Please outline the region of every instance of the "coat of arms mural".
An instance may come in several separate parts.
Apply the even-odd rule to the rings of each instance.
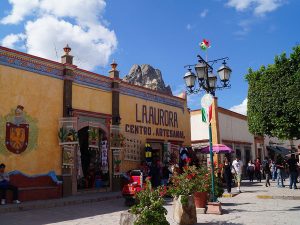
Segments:
[[[26,150],[26,149],[28,145],[28,141],[29,125],[24,117],[24,112],[23,114],[24,107],[20,105],[19,104],[15,110],[15,117],[13,121],[14,122],[7,122],[6,125],[6,136],[5,143],[8,150],[13,153],[18,154],[19,154]]]
[[[0,137],[1,143],[0,148],[1,152],[4,148],[10,152],[16,154],[20,154],[26,150],[35,148],[37,143],[37,132],[38,130],[37,125],[37,121],[26,114],[22,105],[19,105],[14,109],[9,114],[2,118],[0,118],[1,129],[0,132]],[[4,140],[5,145],[2,144]]]

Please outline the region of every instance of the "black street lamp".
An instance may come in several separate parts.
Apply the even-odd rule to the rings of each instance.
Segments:
[[[198,59],[198,64],[188,65],[184,67],[189,69],[184,76],[185,84],[186,82],[187,90],[188,94],[192,94],[197,93],[200,91],[204,91],[214,96],[217,89],[229,88],[230,86],[229,81],[232,70],[226,65],[226,61],[230,58],[226,57],[209,61],[205,61],[200,55],[197,55]],[[218,78],[213,73],[213,64],[214,64],[221,60],[223,60],[222,66],[217,70],[221,82],[221,86],[217,86],[217,82]],[[192,72],[192,68],[190,67],[194,67],[196,74]],[[198,82],[198,86],[197,88],[196,79]]]
[[[185,83],[187,88],[187,94],[195,94],[201,91],[205,91],[208,94],[215,96],[215,91],[218,89],[230,88],[229,80],[232,70],[226,65],[226,61],[230,58],[225,57],[214,60],[209,61],[205,61],[200,55],[197,55],[198,59],[198,63],[193,65],[187,65],[183,68],[188,68],[188,70],[184,76]],[[211,194],[212,202],[216,202],[214,187],[214,169],[213,156],[212,135],[211,122],[209,121],[209,137],[210,153],[211,175],[211,183],[212,181]],[[217,82],[218,78],[213,73],[213,66],[216,62],[223,60],[222,66],[218,70],[219,77],[221,82],[221,86],[217,86]],[[192,68],[190,67],[194,67],[196,74],[192,72]],[[196,84],[197,79],[198,88]]]

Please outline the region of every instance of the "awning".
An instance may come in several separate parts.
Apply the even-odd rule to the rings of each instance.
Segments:
[[[283,156],[285,156],[289,154],[290,154],[290,150],[287,149],[283,147],[279,146],[266,146],[267,150],[271,151],[275,151],[274,152]]]

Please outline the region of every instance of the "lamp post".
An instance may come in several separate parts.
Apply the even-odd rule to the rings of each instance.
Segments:
[[[187,65],[183,68],[188,68],[188,70],[184,76],[185,83],[187,88],[187,94],[195,94],[199,92],[203,91],[211,96],[215,96],[215,91],[218,89],[230,88],[229,80],[232,70],[226,65],[226,61],[230,58],[225,57],[209,61],[205,61],[200,55],[197,55],[198,60],[198,64]],[[209,119],[209,141],[210,151],[211,173],[211,180],[212,184],[211,191],[212,202],[216,201],[215,195],[214,180],[214,168],[213,157],[212,138],[212,134],[211,123]],[[213,65],[219,61],[223,61],[222,65],[217,71],[219,75],[221,85],[219,87],[217,84],[218,77],[213,74]],[[193,66],[197,75],[191,71]]]

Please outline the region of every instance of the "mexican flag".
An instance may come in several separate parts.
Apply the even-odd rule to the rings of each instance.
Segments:
[[[202,122],[210,123],[212,116],[212,106],[211,104],[207,110],[207,108],[203,108],[201,109],[202,113]]]
[[[210,42],[208,40],[204,39],[203,40],[200,44],[200,48],[205,51],[206,50],[211,47],[210,44]]]

